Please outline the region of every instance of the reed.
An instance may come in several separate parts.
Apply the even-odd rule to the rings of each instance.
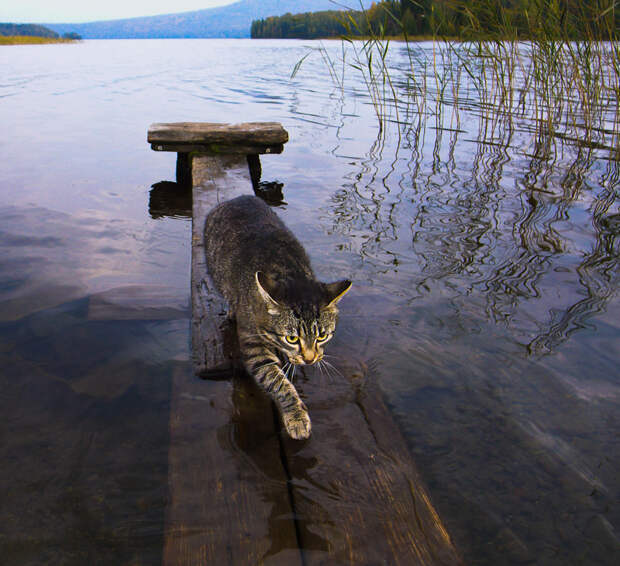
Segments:
[[[431,58],[420,55],[408,33],[402,7],[405,3],[385,2],[373,7],[372,18],[360,1],[361,18],[345,14],[342,21],[347,33],[342,37],[343,51],[338,84],[342,88],[345,68],[354,71],[360,78],[370,97],[376,116],[380,134],[384,135],[388,123],[398,123],[399,136],[409,125],[401,116],[408,116],[412,108],[435,119],[437,128],[443,124],[447,105],[452,108],[451,125],[458,127],[460,105],[466,105],[480,115],[483,131],[492,135],[499,125],[512,129],[515,121],[532,130],[541,146],[546,137],[560,137],[596,147],[607,147],[618,159],[620,142],[620,47],[618,40],[618,17],[614,0],[588,0],[577,4],[554,0],[532,0],[510,8],[493,0],[428,2],[425,16],[431,31],[433,46]],[[389,53],[394,43],[389,36],[395,25],[400,27],[409,62],[402,81],[403,69],[391,67]],[[321,52],[334,80],[336,63],[327,59],[327,50]],[[377,9],[383,10],[383,20],[377,18]],[[410,0],[411,6],[422,8],[415,0]]]

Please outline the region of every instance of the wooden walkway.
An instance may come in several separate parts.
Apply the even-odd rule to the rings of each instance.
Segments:
[[[218,155],[199,153],[178,159],[183,163],[190,162],[193,191],[192,244],[192,336],[195,373],[210,371],[222,379],[202,379],[180,370],[173,376],[169,462],[170,496],[163,563],[167,566],[230,565],[404,565],[453,565],[462,563],[423,486],[403,438],[366,369],[353,359],[338,368],[343,374],[318,383],[299,377],[297,385],[309,409],[314,429],[309,441],[293,441],[283,432],[271,401],[241,372],[236,372],[222,345],[226,306],[211,286],[205,267],[202,234],[206,213],[219,202],[252,191],[246,156],[242,151]],[[250,146],[241,138],[240,146]]]

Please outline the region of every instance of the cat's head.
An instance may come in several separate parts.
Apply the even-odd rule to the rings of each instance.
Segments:
[[[352,284],[348,279],[331,283],[323,283],[310,280],[276,282],[265,273],[255,272],[256,287],[266,310],[269,339],[291,363],[298,365],[312,364],[322,359],[324,346],[332,338],[336,326],[338,310],[337,303],[348,291]]]

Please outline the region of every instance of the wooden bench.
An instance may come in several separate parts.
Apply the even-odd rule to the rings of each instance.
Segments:
[[[155,124],[149,129],[148,140],[156,151],[177,151],[177,179],[192,185],[192,329],[193,373],[178,367],[172,383],[169,465],[170,501],[168,505],[164,565],[269,565],[450,565],[462,563],[419,477],[404,440],[363,364],[350,357],[338,368],[342,375],[334,376],[329,384],[303,384],[299,387],[314,423],[312,437],[306,441],[292,441],[282,430],[273,403],[241,372],[236,371],[227,344],[235,339],[227,336],[226,304],[212,286],[205,263],[203,233],[205,216],[220,201],[253,192],[249,165],[256,169],[259,153],[279,153],[289,137],[279,123],[230,124]],[[226,380],[199,379],[195,376],[226,376]]]

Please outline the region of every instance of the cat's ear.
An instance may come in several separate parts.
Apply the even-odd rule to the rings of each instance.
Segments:
[[[325,285],[327,291],[328,297],[328,304],[326,308],[335,308],[337,304],[340,300],[350,289],[352,285],[352,282],[348,280],[336,281],[338,282],[329,283]]]
[[[260,295],[267,305],[269,314],[278,314],[280,311],[279,307],[280,307],[279,303],[271,296],[276,286],[270,277],[259,271],[258,270],[255,274],[256,285]]]

